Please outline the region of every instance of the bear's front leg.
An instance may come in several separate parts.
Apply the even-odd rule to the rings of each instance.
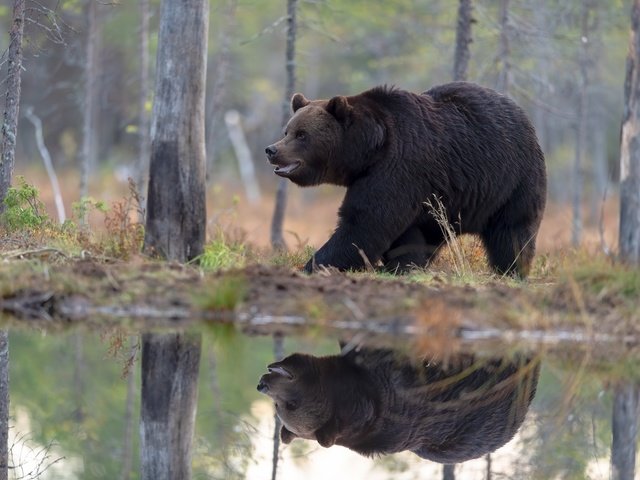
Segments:
[[[341,271],[354,270],[362,270],[366,268],[365,259],[372,265],[376,263],[380,258],[385,248],[378,244],[380,242],[372,242],[360,235],[357,229],[343,228],[339,227],[329,240],[318,250],[308,262],[303,270],[307,273],[310,273],[322,266],[336,268]]]
[[[350,186],[339,212],[339,220],[336,230],[329,240],[321,247],[305,266],[305,272],[310,273],[321,266],[332,267],[342,270],[364,270],[367,262],[374,266],[392,244],[415,220],[419,211],[419,201],[412,204],[402,192],[395,192],[386,187],[386,183],[379,183],[376,187],[369,181]]]

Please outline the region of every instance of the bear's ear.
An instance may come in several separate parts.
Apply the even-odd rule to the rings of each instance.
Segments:
[[[297,437],[296,436],[295,434],[289,430],[283,425],[281,428],[280,435],[281,440],[284,444],[288,444]]]
[[[337,439],[339,431],[339,427],[337,419],[335,417],[330,420],[323,426],[315,432],[316,439],[322,447],[328,448],[334,445]]]
[[[351,110],[351,106],[349,105],[346,97],[342,96],[336,96],[330,99],[326,107],[327,112],[333,115],[337,120],[341,121],[347,118]]]
[[[310,102],[304,95],[300,93],[296,93],[292,98],[291,103],[292,109],[294,113],[299,109],[303,107],[308,105]]]

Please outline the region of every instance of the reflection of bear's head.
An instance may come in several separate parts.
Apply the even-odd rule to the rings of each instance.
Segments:
[[[373,110],[374,104],[368,105],[363,98],[355,97],[336,96],[329,100],[308,100],[302,94],[298,93],[293,96],[291,103],[294,114],[285,127],[282,139],[266,148],[266,154],[271,164],[275,166],[274,173],[290,180],[301,186],[308,186],[326,183],[347,186],[361,173],[367,159],[372,151],[381,147],[384,142],[384,129],[381,118],[377,118]]]
[[[335,362],[307,355],[296,353],[279,362],[267,366],[269,373],[261,377],[258,390],[274,399],[276,411],[283,424],[281,431],[281,438],[284,443],[290,443],[295,437],[317,440],[321,445],[328,447],[333,444],[330,425],[335,409],[333,403],[334,397],[324,390],[324,385],[331,385],[335,380],[332,375],[339,373],[339,365]]]
[[[275,400],[277,414],[282,421],[281,438],[285,444],[297,437],[316,440],[323,446],[341,445],[365,455],[383,454],[409,450],[426,459],[443,463],[457,463],[478,457],[494,450],[510,440],[521,425],[535,391],[539,370],[538,362],[523,358],[476,360],[470,354],[446,365],[415,363],[408,358],[388,350],[363,349],[357,353],[324,357],[295,354],[268,366],[269,373],[261,377],[258,390]]]

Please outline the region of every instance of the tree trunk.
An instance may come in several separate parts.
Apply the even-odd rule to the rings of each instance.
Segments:
[[[500,19],[499,18],[500,30],[498,61],[500,67],[496,89],[497,91],[507,95],[509,91],[510,75],[511,75],[510,68],[509,26],[509,0],[501,0]]]
[[[218,160],[220,148],[218,143],[224,136],[220,134],[221,127],[223,98],[224,98],[226,87],[229,68],[231,45],[236,23],[237,0],[227,0],[223,14],[224,20],[220,33],[220,50],[214,70],[215,76],[208,106],[208,111],[207,118],[209,122],[207,125],[207,146],[208,159],[207,168],[207,180],[211,180],[213,173],[213,167]]]
[[[9,343],[7,330],[0,330],[0,480],[8,480],[8,451],[9,405],[10,401],[9,390]]]
[[[580,81],[578,88],[578,97],[576,127],[576,144],[572,176],[574,181],[572,200],[573,213],[572,226],[572,244],[575,248],[580,245],[583,227],[582,214],[582,205],[584,182],[584,175],[583,168],[586,143],[588,111],[588,83],[589,65],[590,61],[589,54],[589,46],[591,30],[589,24],[591,5],[589,0],[582,0],[580,47],[579,53]]]
[[[124,422],[125,424],[125,429],[123,437],[120,480],[129,480],[131,476],[132,465],[133,457],[132,453],[133,445],[134,408],[136,380],[134,368],[130,368],[127,377],[127,387]],[[138,347],[138,336],[130,336],[129,340],[130,348],[130,358],[135,359],[136,351]]]
[[[208,2],[204,0],[164,1],[161,5],[155,80],[156,90],[152,115],[152,139],[147,214],[144,245],[145,252],[180,262],[191,261],[203,252],[206,226],[205,179],[204,103],[208,31]],[[142,342],[141,443],[141,479],[146,480],[190,479],[191,474],[191,448],[195,421],[201,335],[173,334],[143,334]]]
[[[142,338],[142,368],[141,429],[141,479],[146,480],[187,480],[191,478],[191,449],[195,420],[197,397],[197,385],[201,345],[201,335],[177,334],[144,334]]]
[[[470,44],[472,41],[471,27],[474,22],[472,15],[472,0],[459,0],[456,34],[456,41],[454,57],[453,77],[454,81],[466,81],[468,73],[468,66],[470,58]]]
[[[550,53],[550,41],[549,37],[553,32],[549,31],[548,35],[542,36],[534,43],[531,55],[534,59],[535,64],[534,69],[538,78],[537,86],[535,93],[538,98],[546,98],[550,89],[550,83],[548,78],[550,69],[548,59],[552,57]],[[549,115],[548,110],[542,102],[534,102],[533,109],[533,119],[536,132],[540,146],[545,153],[549,152],[549,136],[547,132],[549,120]],[[534,15],[533,19],[535,28],[542,32],[548,31],[548,6],[546,0],[537,0],[533,1]]]
[[[150,148],[150,140],[149,117],[147,110],[147,103],[149,96],[149,0],[139,0],[139,13],[140,17],[139,34],[139,67],[138,78],[139,82],[138,115],[139,119],[138,130],[138,163],[136,171],[136,186],[141,199],[141,204],[140,206],[143,211],[146,209],[146,202],[142,193],[146,191],[149,166]]]
[[[492,480],[492,460],[491,453],[487,453],[485,456],[486,464],[486,469],[485,480]]]
[[[187,0],[180,2],[164,0],[161,7],[157,58],[156,89],[152,117],[152,137],[147,219],[144,244],[144,252],[184,263],[202,254],[204,244],[206,220],[205,192],[204,95],[208,17],[208,4],[202,0]]]
[[[96,9],[97,4],[95,0],[87,0],[87,32],[85,56],[85,85],[83,111],[83,122],[82,133],[83,137],[80,155],[81,168],[80,189],[80,199],[88,197],[88,191],[89,175],[94,163],[94,136],[95,104],[97,76],[96,54],[97,32]],[[80,219],[84,222],[87,219]]]
[[[640,80],[638,76],[640,72],[640,0],[633,0],[631,11],[631,33],[626,65],[626,75],[624,87],[624,109],[622,126],[621,145],[620,226],[619,244],[620,256],[623,261],[635,266],[640,266]],[[613,480],[632,480],[635,475],[635,463],[638,425],[640,386],[634,383],[625,383],[615,387],[612,426],[611,468]]]
[[[287,0],[287,33],[286,56],[286,69],[287,75],[286,88],[282,108],[282,118],[281,127],[286,124],[290,116],[290,102],[294,93],[295,85],[295,45],[297,29],[296,13],[297,9],[297,0]],[[271,243],[273,248],[277,250],[285,249],[286,245],[283,234],[283,227],[287,198],[288,179],[281,178],[278,183],[276,195],[274,212],[271,227]]]
[[[619,247],[620,255],[623,261],[636,265],[640,264],[640,77],[640,0],[634,0],[631,12],[631,34],[626,65],[626,75],[624,91],[625,100],[622,127],[622,136],[620,169],[621,173],[620,184],[620,216]]]
[[[237,159],[240,172],[247,199],[250,204],[254,205],[260,202],[261,196],[259,185],[255,172],[252,156],[242,127],[240,114],[235,110],[231,110],[225,113],[224,119],[234,150]]]
[[[455,480],[455,464],[446,464],[444,465],[443,466],[443,480]]]
[[[15,0],[13,7],[13,16],[7,60],[8,68],[6,83],[7,89],[3,119],[0,158],[0,213],[4,212],[4,200],[12,181],[17,133],[21,87],[22,51],[22,44],[25,15],[25,0]],[[7,330],[0,330],[0,480],[8,480],[8,435],[9,413],[9,343]]]
[[[274,425],[275,423],[273,438],[272,470],[271,480],[276,480],[277,476],[277,470],[279,458],[280,437],[281,423],[280,419],[276,413],[274,416]],[[274,356],[275,361],[281,361],[284,357],[284,337],[280,334],[274,334],[273,338]]]
[[[633,480],[635,473],[635,463],[638,422],[637,416],[640,412],[638,406],[639,386],[633,383],[625,383],[615,387],[612,423],[612,434],[611,460],[612,480]]]
[[[15,0],[13,7],[13,19],[10,34],[10,41],[7,60],[8,68],[6,83],[7,90],[5,100],[5,105],[2,128],[2,141],[0,153],[0,213],[4,212],[4,200],[11,185],[14,165],[21,89],[22,51],[22,44],[25,15],[25,0]]]
[[[74,419],[79,426],[84,422],[85,413],[84,408],[85,375],[84,373],[85,367],[84,344],[82,334],[76,331],[73,336],[74,352],[74,363],[73,380],[74,386],[74,400],[75,406],[74,415]]]
[[[54,169],[50,153],[44,142],[42,123],[39,117],[34,114],[31,108],[27,108],[25,114],[26,118],[33,124],[35,130],[36,142],[52,187],[59,223],[63,224],[66,219],[65,209],[57,176]]]
[[[606,134],[606,130],[601,127],[606,121],[601,111],[596,114],[592,112],[592,116],[589,128],[589,136],[591,137],[592,165],[591,173],[594,192],[591,203],[591,210],[590,214],[592,223],[596,223],[599,219],[602,203],[605,199],[607,188],[609,181],[607,161]],[[593,101],[594,107],[598,102],[595,98]]]

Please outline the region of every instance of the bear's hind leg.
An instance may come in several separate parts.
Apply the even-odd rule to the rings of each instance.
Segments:
[[[535,245],[537,228],[533,228],[529,225],[525,225],[517,227],[501,225],[487,228],[482,235],[483,242],[487,252],[489,262],[492,268],[499,274],[509,274],[524,278],[528,276],[535,251]]]
[[[392,273],[401,274],[406,273],[417,267],[424,267],[438,250],[442,242],[442,238],[432,242],[428,242],[423,233],[417,226],[411,226],[399,237],[394,241],[382,258],[384,265],[384,271]]]

